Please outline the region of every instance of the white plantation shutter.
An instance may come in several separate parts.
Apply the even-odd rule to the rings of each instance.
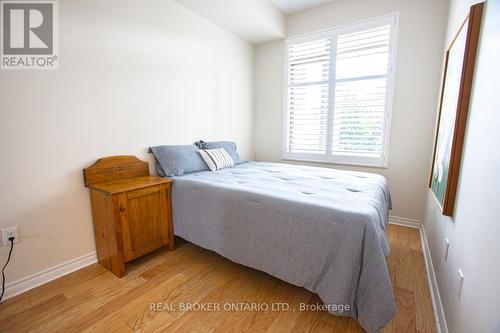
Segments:
[[[342,34],[337,37],[336,62],[335,101],[334,108],[333,145],[332,149],[334,153],[346,153],[379,157],[382,153],[384,133],[389,52],[391,30],[388,24],[377,28],[367,29],[354,33]]]
[[[392,84],[392,74],[395,16],[385,18],[288,41],[287,88],[284,147],[284,158],[342,163],[381,165],[385,164]]]
[[[288,86],[289,106],[289,125],[287,145],[288,149],[298,152],[322,154],[326,148],[327,124],[328,116],[330,53],[330,38],[324,38],[308,42],[290,45],[289,54]]]

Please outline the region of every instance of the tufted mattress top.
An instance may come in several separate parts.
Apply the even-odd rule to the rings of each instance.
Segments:
[[[319,205],[346,213],[352,212],[358,214],[378,215],[375,221],[383,231],[388,221],[388,211],[391,207],[390,193],[384,177],[376,174],[348,171],[335,169],[278,163],[260,162],[247,162],[232,168],[223,169],[216,172],[206,171],[192,173],[178,178],[184,182],[191,181],[208,184],[219,187],[230,188],[267,196],[279,197],[285,199],[315,205]],[[381,233],[381,244],[387,256],[389,248],[385,237],[385,233]]]
[[[214,251],[234,261],[266,272],[293,284],[304,287],[317,293],[326,304],[348,304],[352,307],[349,313],[330,312],[355,318],[369,332],[378,331],[395,313],[394,301],[385,259],[389,252],[389,246],[385,233],[391,201],[385,178],[380,175],[316,167],[264,162],[250,162],[215,172],[208,171],[198,172],[175,178],[173,192],[174,229],[176,234],[196,244]]]

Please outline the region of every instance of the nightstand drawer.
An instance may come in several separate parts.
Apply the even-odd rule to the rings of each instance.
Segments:
[[[127,194],[127,199],[133,199],[137,197],[145,196],[146,195],[160,192],[161,189],[160,186],[151,186],[149,187],[148,187],[136,190],[126,192]]]

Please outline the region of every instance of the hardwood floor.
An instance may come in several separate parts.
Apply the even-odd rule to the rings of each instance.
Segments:
[[[316,295],[304,289],[293,286],[263,273],[231,262],[212,252],[178,239],[174,252],[159,250],[129,264],[125,277],[120,279],[97,264],[92,265],[46,284],[6,301],[0,305],[0,332],[90,332],[178,331],[182,332],[229,331],[310,332],[314,331],[343,332],[363,332],[357,322],[348,318],[334,316],[324,312],[298,311],[223,311],[223,303],[285,303],[298,309],[299,303],[322,303]],[[388,231],[391,244],[391,253],[387,260],[397,302],[398,312],[395,318],[384,328],[382,332],[434,332],[435,324],[418,230],[390,224]],[[181,304],[196,304],[220,304],[220,311],[207,311],[182,308]],[[156,311],[150,309],[152,303],[158,303]]]

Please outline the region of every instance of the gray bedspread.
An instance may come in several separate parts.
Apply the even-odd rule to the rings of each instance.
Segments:
[[[378,332],[397,312],[385,258],[389,253],[389,247],[385,232],[391,203],[386,181],[382,176],[371,174],[297,165],[257,162],[248,162],[233,168],[212,172],[208,171],[198,172],[175,178],[173,190],[174,233],[197,245],[212,250],[233,261],[265,272],[297,286],[304,287],[318,294],[332,314],[347,315],[356,319],[367,332]],[[348,312],[339,312],[340,307],[347,305],[352,309]]]

